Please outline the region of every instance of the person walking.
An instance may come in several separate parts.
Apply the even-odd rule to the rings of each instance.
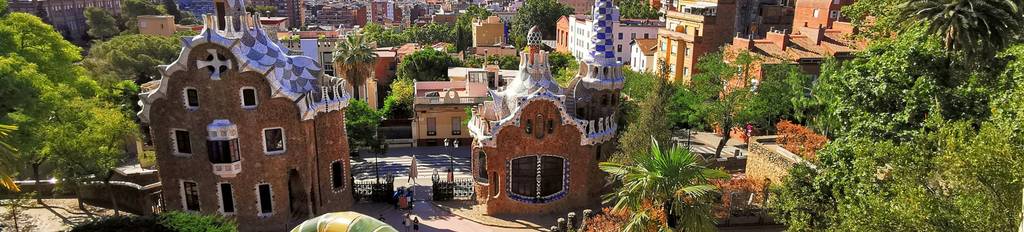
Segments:
[[[405,231],[408,232],[411,230],[412,226],[412,221],[410,220],[411,216],[411,213],[406,213],[406,214],[402,223],[405,228]]]
[[[412,229],[413,227],[413,232],[418,232],[419,230],[419,225],[418,225],[419,223],[418,218],[414,218],[412,224],[413,224]]]

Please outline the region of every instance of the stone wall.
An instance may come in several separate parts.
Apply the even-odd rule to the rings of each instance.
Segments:
[[[751,141],[750,146],[748,150],[748,154],[746,166],[746,177],[752,180],[762,180],[767,179],[774,183],[781,183],[783,177],[787,176],[790,168],[799,163],[804,163],[806,161],[776,145],[765,145],[755,141]]]

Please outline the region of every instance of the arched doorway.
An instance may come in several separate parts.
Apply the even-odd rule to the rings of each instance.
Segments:
[[[305,190],[305,185],[296,169],[291,169],[289,172],[288,187],[289,197],[288,195],[290,211],[293,221],[302,221],[308,219],[310,216],[310,204],[309,197]]]

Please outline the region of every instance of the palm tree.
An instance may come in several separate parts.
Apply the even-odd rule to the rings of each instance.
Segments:
[[[15,155],[16,149],[3,140],[8,137],[10,133],[17,129],[17,127],[9,125],[0,125],[0,187],[16,192],[20,191],[19,187],[14,182],[13,177],[16,171],[16,160]]]
[[[339,41],[336,45],[336,50],[333,54],[333,61],[336,72],[339,76],[343,74],[348,81],[353,84],[355,99],[360,99],[360,87],[365,92],[365,87],[362,83],[368,78],[372,78],[373,67],[377,57],[373,50],[362,34],[354,34],[349,36],[343,41]]]
[[[945,47],[949,52],[964,52],[974,58],[983,58],[1003,49],[1015,40],[1024,26],[1024,17],[1019,8],[1021,4],[1021,0],[911,0],[901,5],[901,16],[914,20],[907,21],[914,25],[927,24],[927,34],[941,37]],[[913,26],[908,26],[904,30],[913,28]]]
[[[643,231],[651,225],[651,215],[645,212],[644,205],[662,205],[669,225],[685,231],[713,231],[715,227],[711,212],[711,197],[716,190],[715,186],[710,184],[708,180],[729,178],[728,174],[723,171],[702,166],[698,156],[677,147],[663,153],[655,139],[652,143],[651,155],[635,157],[631,164],[604,162],[599,164],[600,169],[610,174],[612,178],[623,184],[618,190],[605,196],[605,203],[614,203],[614,210],[630,210],[635,215],[622,230],[629,231]],[[667,225],[657,225],[662,228]]]

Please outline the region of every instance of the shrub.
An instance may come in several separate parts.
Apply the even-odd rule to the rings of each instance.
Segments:
[[[155,216],[122,216],[102,218],[83,224],[74,227],[71,232],[120,232],[122,231],[127,232],[230,232],[237,231],[235,222],[229,219],[215,215],[204,215],[180,212],[168,212]]]
[[[787,150],[788,150],[808,160],[816,160],[816,151],[821,150],[828,141],[828,138],[823,135],[817,134],[812,130],[801,125],[792,123],[786,119],[776,124],[777,133],[778,133],[777,143]]]

